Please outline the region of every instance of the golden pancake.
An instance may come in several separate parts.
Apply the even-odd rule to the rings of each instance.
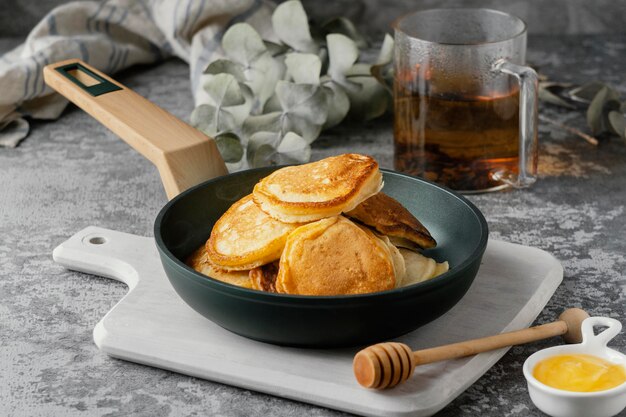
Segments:
[[[360,202],[379,192],[382,185],[382,175],[378,168],[378,164],[372,157],[356,154],[344,154],[307,164],[282,168],[274,172],[260,181],[254,188],[253,194],[254,200],[262,210],[277,220],[290,223],[315,221],[323,218],[336,216],[357,206]]]
[[[211,263],[207,256],[205,247],[204,245],[192,253],[186,261],[186,264],[195,270],[214,279],[245,288],[253,288],[253,286],[249,276],[249,271],[226,271]]]
[[[261,291],[272,292],[276,292],[276,285],[275,287],[279,266],[279,262],[273,262],[268,264],[260,266],[250,270],[249,275],[253,288]]]
[[[401,286],[405,286],[414,284],[428,280],[447,272],[449,270],[449,266],[448,262],[438,263],[433,259],[416,252],[402,248],[398,249],[405,260],[406,270],[406,274],[402,283]]]
[[[252,195],[248,195],[231,206],[214,225],[209,239],[206,244],[207,253],[211,262],[223,269],[232,270],[248,270],[273,261],[279,259],[288,234],[300,225],[296,224],[286,224],[272,218],[259,209],[252,199]]]
[[[392,244],[390,240],[387,236],[378,234],[379,233],[374,232],[369,228],[365,226],[355,223],[359,227],[367,233],[367,234],[376,238],[375,241],[378,243],[383,243],[388,251],[392,261],[394,269],[394,274],[396,282],[395,286],[396,288],[400,286],[403,280],[406,273],[406,268],[404,259],[399,250],[396,246]]]
[[[289,235],[281,258],[275,289],[280,293],[307,295],[342,295],[368,293],[393,289],[395,285],[395,276],[394,267],[389,250],[386,244],[371,232],[364,230],[346,218],[339,216],[325,219],[299,227]]]
[[[387,246],[390,252],[391,257],[394,267],[395,276],[396,280],[395,286],[396,288],[402,285],[406,275],[406,266],[404,258],[397,247],[393,245],[388,237],[384,235],[378,235],[377,237],[381,239]]]
[[[396,200],[381,192],[367,199],[350,211],[346,212],[345,215],[375,229],[380,233],[389,236],[393,245],[404,247],[415,248],[416,245],[421,248],[431,248],[436,246],[436,241],[432,237],[429,232],[403,205]]]

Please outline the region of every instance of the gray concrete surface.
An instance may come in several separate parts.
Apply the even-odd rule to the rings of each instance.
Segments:
[[[59,121],[33,123],[31,135],[16,149],[0,149],[0,416],[180,416],[199,415],[240,416],[261,415],[284,416],[333,416],[341,413],[110,358],[99,352],[92,340],[92,327],[127,291],[120,282],[69,271],[53,263],[51,253],[55,246],[85,226],[93,225],[150,236],[154,218],[166,199],[155,168],[85,113],[70,107]],[[614,138],[596,148],[559,130],[540,126],[542,179],[531,189],[470,197],[485,214],[494,238],[535,246],[552,252],[565,266],[565,279],[536,323],[551,321],[566,307],[581,307],[593,314],[625,319],[626,281],[626,144]],[[626,97],[626,39],[622,36],[591,36],[531,37],[529,60],[551,78],[567,81],[601,79],[614,85]],[[528,397],[521,369],[522,362],[534,351],[560,342],[555,339],[511,349],[507,355],[461,396],[440,412],[438,416],[541,416]],[[188,119],[192,106],[187,67],[181,61],[170,61],[156,67],[129,69],[117,79],[181,118]],[[314,159],[350,150],[374,155],[386,167],[392,167],[392,135],[389,118],[359,126],[342,126],[325,133],[314,145]],[[584,126],[584,117],[576,112],[544,107],[543,114],[578,127]],[[626,336],[622,334],[612,342],[614,347],[626,352]],[[0,53],[16,42],[6,38],[0,42]]]

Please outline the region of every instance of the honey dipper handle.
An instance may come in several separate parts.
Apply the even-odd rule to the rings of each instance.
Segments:
[[[214,140],[96,69],[77,59],[72,59],[48,65],[43,70],[45,83],[88,113],[112,131],[155,165],[158,169],[169,200],[186,189],[205,181],[228,173]]]
[[[412,352],[417,365],[425,364],[445,360],[465,357],[488,351],[510,346],[522,344],[565,334],[568,330],[567,324],[563,321],[559,320],[551,323],[525,329],[482,338]]]

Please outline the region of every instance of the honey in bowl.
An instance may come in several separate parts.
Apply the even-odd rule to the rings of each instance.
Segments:
[[[539,362],[533,370],[533,375],[536,379],[544,384],[557,389],[578,392],[593,392],[607,390],[618,386],[626,382],[626,369],[621,364],[614,364],[601,358],[587,354],[564,354],[550,357]]]

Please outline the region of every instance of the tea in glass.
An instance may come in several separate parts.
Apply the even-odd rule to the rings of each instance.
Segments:
[[[401,19],[396,24],[396,37],[394,95],[394,124],[395,166],[396,170],[423,177],[463,192],[492,191],[511,186],[522,187],[534,183],[536,170],[536,76],[533,70],[523,65],[526,41],[525,26],[521,20],[506,14],[484,9],[443,9],[420,12]]]

